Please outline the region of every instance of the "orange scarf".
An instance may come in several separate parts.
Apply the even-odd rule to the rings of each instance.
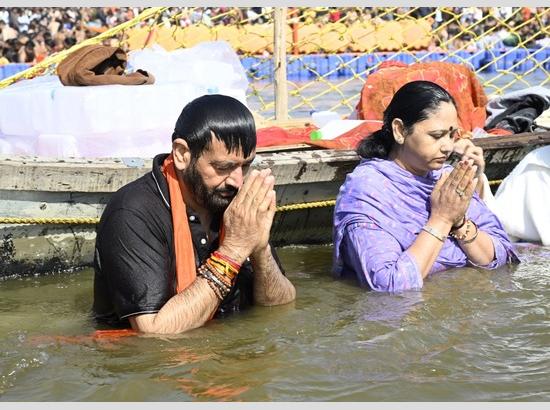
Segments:
[[[177,294],[186,288],[196,279],[196,271],[195,258],[191,232],[187,217],[186,206],[183,197],[184,190],[177,176],[172,153],[165,160],[161,169],[167,181],[170,195],[170,204],[172,216],[175,254],[176,262],[176,272]]]
[[[187,217],[186,206],[183,197],[183,183],[181,183],[177,176],[172,153],[164,160],[161,170],[167,181],[170,195],[170,204],[172,215],[175,254],[176,262],[176,292],[179,293],[193,283],[196,278],[196,272],[195,257],[191,233]],[[219,238],[220,244],[224,237],[224,229],[223,224],[220,224]]]

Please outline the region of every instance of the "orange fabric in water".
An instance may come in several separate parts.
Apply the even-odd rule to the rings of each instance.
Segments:
[[[97,340],[98,339],[104,339],[115,340],[121,338],[121,337],[134,336],[138,335],[138,332],[131,329],[110,329],[106,330],[97,330],[92,334],[92,338]]]
[[[485,124],[487,97],[474,72],[464,65],[444,62],[415,63],[410,65],[398,62],[383,63],[378,71],[369,75],[363,87],[357,109],[359,119],[382,120],[384,111],[389,104],[396,91],[406,83],[418,80],[425,80],[433,82],[441,86],[449,92],[455,100],[457,105],[460,125],[464,131],[472,131],[475,127],[483,128]]]
[[[165,160],[162,166],[162,171],[167,181],[170,195],[170,203],[173,226],[176,267],[177,294],[186,288],[196,279],[196,271],[194,251],[191,233],[187,217],[186,206],[183,197],[183,190],[177,177],[172,154],[170,154]]]

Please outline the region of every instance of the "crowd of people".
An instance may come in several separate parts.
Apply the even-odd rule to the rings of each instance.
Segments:
[[[115,26],[134,17],[139,10],[135,8],[80,8],[76,7],[66,8],[53,8],[43,7],[21,8],[14,7],[12,8],[0,8],[0,59],[5,63],[36,63],[41,61],[50,54],[66,49],[79,42],[96,35],[107,28]]]
[[[517,8],[507,7],[415,7],[384,8],[380,7],[350,7],[342,8],[325,7],[321,8],[289,8],[289,24],[323,24],[338,22],[350,25],[356,22],[371,22],[375,24],[405,18],[425,18],[431,21],[434,34],[431,48],[452,49],[469,49],[480,48],[489,43],[504,46],[514,46],[520,44],[526,47],[534,47],[547,44],[545,29],[550,23],[550,14],[544,8],[528,7]],[[0,65],[10,63],[37,63],[53,53],[66,49],[83,40],[94,36],[103,31],[133,18],[144,9],[139,7],[77,7],[65,8],[35,7],[27,8],[0,8]],[[229,25],[242,23],[259,24],[272,21],[272,7],[201,7],[195,8],[168,8],[156,20],[170,26],[174,24],[184,27],[196,24],[211,26],[219,24]]]

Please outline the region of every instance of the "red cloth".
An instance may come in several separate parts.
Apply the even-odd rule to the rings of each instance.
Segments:
[[[300,144],[308,144],[322,148],[333,149],[355,149],[362,139],[380,129],[381,125],[379,122],[366,122],[359,125],[351,130],[332,140],[310,140],[310,133],[317,128],[312,126],[301,128],[284,129],[279,127],[270,127],[257,130],[258,147],[282,146]],[[487,130],[487,133],[493,136],[504,135],[509,135],[513,133],[503,129],[494,128],[496,129]],[[471,134],[465,134],[468,138]]]
[[[391,61],[383,63],[377,72],[369,76],[361,92],[361,97],[357,107],[359,119],[363,119],[381,121],[385,110],[397,90],[406,83],[417,80],[427,80],[438,84],[450,92],[457,104],[460,126],[466,131],[472,131],[475,127],[484,128],[486,117],[485,105],[488,101],[485,93],[474,72],[464,65],[441,62],[417,63],[409,65],[399,62]],[[332,140],[310,140],[310,133],[317,128],[313,126],[298,128],[285,129],[278,127],[270,127],[257,130],[257,147],[263,147],[280,146],[298,144],[308,144],[320,147],[334,149],[355,149],[358,143],[365,137],[378,130],[381,126],[381,122],[366,122],[336,138]],[[501,130],[488,130],[491,135],[505,135]]]
[[[512,131],[504,129],[498,128],[494,128],[492,129],[486,130],[487,133],[493,136],[508,135],[512,135],[513,133]]]
[[[460,126],[466,131],[472,131],[475,127],[484,128],[486,117],[485,107],[487,102],[487,98],[483,89],[474,72],[465,65],[441,62],[416,63],[409,65],[399,62],[389,62],[381,65],[379,70],[368,77],[363,87],[357,109],[359,119],[382,120],[384,111],[389,104],[395,92],[405,84],[412,81],[421,80],[431,81],[445,88],[453,97],[457,104]]]
[[[265,147],[289,145],[310,143],[310,133],[318,128],[314,126],[310,126],[301,128],[294,128],[286,129],[274,126],[272,127],[262,128],[257,130],[257,147]]]
[[[373,122],[367,121],[348,131],[336,138],[331,140],[321,140],[309,141],[309,144],[324,148],[335,149],[355,149],[361,140],[381,128],[381,124],[378,122]]]
[[[339,149],[355,149],[357,145],[363,138],[377,130],[382,126],[379,122],[365,122],[336,138],[332,140],[310,140],[310,133],[318,128],[314,126],[310,126],[302,128],[294,128],[286,129],[279,127],[268,127],[257,130],[257,147],[265,147],[280,146],[300,144],[307,144],[324,148]]]

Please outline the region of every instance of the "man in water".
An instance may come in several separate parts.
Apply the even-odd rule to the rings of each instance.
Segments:
[[[110,200],[103,214],[98,228],[94,262],[94,315],[98,321],[119,327],[131,327],[138,332],[176,334],[204,325],[209,319],[253,304],[274,305],[289,303],[295,299],[295,288],[284,275],[275,251],[269,244],[269,235],[276,207],[273,175],[269,169],[248,171],[255,155],[256,134],[253,116],[243,104],[231,97],[219,95],[206,95],[196,99],[185,106],[176,123],[173,135],[171,153],[156,155],[151,172],[119,189]]]

